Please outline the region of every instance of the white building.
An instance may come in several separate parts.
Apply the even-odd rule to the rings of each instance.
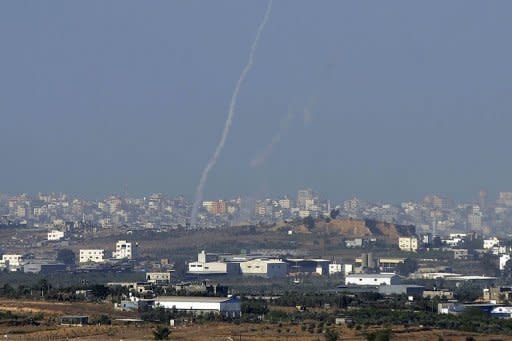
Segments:
[[[500,241],[498,238],[494,237],[488,239],[484,239],[483,244],[483,248],[486,249],[491,249],[494,247],[498,247],[500,243]]]
[[[125,240],[121,240],[116,243],[116,249],[112,254],[113,258],[118,260],[123,259],[134,259],[136,254],[136,247],[138,246],[132,247],[132,243]]]
[[[410,252],[417,252],[418,248],[418,239],[415,237],[399,237],[399,246],[400,250]]]
[[[443,239],[443,243],[449,246],[455,247],[462,243],[467,237],[467,234],[463,233],[450,233],[448,239]]]
[[[506,264],[511,258],[512,257],[508,254],[503,254],[505,255],[501,255],[499,259],[499,268],[501,271],[504,270]]]
[[[63,238],[64,236],[64,232],[62,231],[57,230],[53,230],[49,232],[48,231],[47,238],[50,241],[57,241]]]
[[[243,275],[258,276],[269,278],[287,277],[288,269],[288,263],[285,262],[279,259],[255,259],[240,263],[240,269]]]
[[[154,283],[158,284],[165,283],[169,283],[171,279],[171,273],[172,272],[169,271],[165,272],[150,272],[146,273],[146,281],[149,283]]]
[[[492,317],[496,317],[506,319],[511,319],[512,317],[512,307],[508,306],[499,306],[501,307],[496,307],[492,310],[491,310],[490,314]]]
[[[354,272],[354,265],[352,264],[344,264],[343,267],[343,271],[345,276]]]
[[[79,262],[82,263],[90,263],[88,262],[97,263],[103,263],[104,261],[104,250],[102,249],[81,249],[80,252]]]
[[[329,275],[333,275],[335,274],[342,273],[343,271],[343,265],[341,264],[336,263],[333,263],[329,264]]]
[[[0,262],[3,266],[7,267],[11,270],[16,270],[22,266],[23,262],[22,255],[14,254],[4,254]]]
[[[237,263],[215,262],[208,262],[204,263],[200,262],[190,262],[188,268],[188,272],[191,274],[201,275],[210,274],[239,274],[239,266]]]
[[[237,317],[241,316],[241,307],[240,300],[235,297],[208,297],[186,296],[160,296],[155,299],[155,307],[162,307],[168,309],[175,309],[179,311],[190,312],[197,314],[203,314],[212,312],[212,313],[230,317]]]
[[[350,274],[345,277],[345,285],[369,286],[392,285],[400,284],[400,278],[398,275],[390,273],[383,273],[379,274]]]
[[[190,262],[188,265],[188,273],[193,274],[199,275],[214,274],[240,274],[240,267],[238,263],[230,262],[220,262],[215,260],[218,258],[213,255],[208,255],[203,249],[198,255],[198,262]]]

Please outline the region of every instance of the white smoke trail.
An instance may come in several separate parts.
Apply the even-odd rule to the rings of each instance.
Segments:
[[[251,46],[248,61],[246,65],[242,71],[234,89],[229,106],[228,115],[222,134],[221,138],[215,150],[208,163],[202,172],[199,183],[196,190],[196,195],[192,210],[190,222],[191,222],[191,227],[195,227],[197,215],[200,207],[199,207],[203,198],[203,192],[209,173],[215,165],[223,149],[230,130],[235,112],[235,108],[241,86],[252,67],[254,59],[254,55],[262,32],[270,16],[273,0],[269,0],[264,16],[256,32],[255,38]]]
[[[291,107],[289,107],[288,112],[286,116],[281,122],[279,130],[273,137],[270,142],[265,148],[265,149],[250,161],[251,168],[254,168],[263,164],[270,155],[276,145],[280,142],[288,127],[294,115],[293,114]]]
[[[313,119],[313,116],[312,109],[316,102],[316,96],[315,98],[314,96],[309,98],[308,102],[304,108],[303,113],[303,119],[304,125],[305,127],[310,125]]]

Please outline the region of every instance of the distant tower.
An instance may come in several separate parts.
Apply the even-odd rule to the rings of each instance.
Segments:
[[[437,230],[436,232],[437,226],[437,216],[435,215],[433,220],[432,229],[432,236],[433,238],[437,236]]]
[[[479,205],[482,210],[485,210],[487,207],[487,200],[488,194],[486,190],[482,189],[479,193]]]

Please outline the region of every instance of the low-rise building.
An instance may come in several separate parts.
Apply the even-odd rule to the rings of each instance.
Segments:
[[[448,289],[444,289],[442,290],[424,290],[423,295],[424,298],[428,298],[432,299],[436,297],[439,298],[445,298],[449,300],[452,300],[454,297],[453,291],[447,290]]]
[[[482,297],[484,301],[488,301],[497,304],[503,304],[508,302],[512,302],[512,287],[508,286],[506,287],[496,287],[484,288],[483,291],[483,297]]]
[[[155,299],[155,306],[170,309],[176,309],[177,311],[190,312],[197,314],[205,314],[210,313],[219,314],[228,317],[237,317],[241,316],[241,306],[240,299],[233,297],[208,297],[186,296],[160,296]]]
[[[285,262],[279,259],[255,259],[240,263],[240,270],[243,275],[254,276],[259,276],[269,278],[273,278],[286,277],[288,270],[288,263]]]
[[[49,261],[50,262],[40,261],[31,261],[23,265],[23,271],[26,273],[35,273],[48,274],[58,272],[62,272],[66,271],[66,265],[62,263],[57,263]]]
[[[378,291],[380,294],[387,295],[404,295],[418,297],[422,297],[424,290],[424,286],[417,285],[398,284],[394,285],[383,285],[379,286]]]
[[[166,284],[170,283],[171,278],[171,274],[170,270],[165,272],[150,272],[146,273],[146,280],[148,283],[161,284]]]
[[[79,262],[82,263],[103,263],[104,261],[104,250],[102,249],[81,249],[80,251]]]
[[[288,258],[285,260],[288,265],[288,272],[292,274],[308,274],[325,275],[329,273],[329,265],[331,262],[330,260],[320,259],[310,259],[292,258]]]
[[[329,275],[333,275],[338,274],[343,272],[343,265],[338,263],[333,263],[329,264]]]
[[[510,306],[503,306],[501,307],[495,307],[495,308],[491,310],[490,315],[492,317],[504,319],[511,319],[512,317],[512,307]]]
[[[208,262],[204,263],[200,262],[192,262],[188,264],[188,273],[198,275],[235,275],[240,273],[240,266],[238,263],[226,262]]]
[[[0,264],[1,265],[8,268],[13,271],[15,271],[19,269],[23,264],[23,256],[18,254],[4,254],[1,259]]]
[[[80,326],[87,325],[89,321],[89,317],[88,316],[70,315],[65,315],[67,316],[62,316],[60,319],[60,324],[64,326]]]
[[[483,248],[486,249],[491,249],[494,247],[498,247],[500,244],[500,240],[496,237],[491,237],[493,238],[485,239],[484,238],[483,244]]]
[[[219,257],[215,255],[207,254],[203,249],[198,255],[197,262],[190,262],[188,265],[188,273],[196,275],[233,275],[240,274],[240,266],[238,262],[224,261],[219,261]]]
[[[47,239],[50,241],[59,241],[60,239],[64,238],[64,233],[63,231],[55,230],[50,230],[47,235]]]
[[[395,274],[385,273],[379,274],[350,274],[345,277],[345,285],[368,286],[393,285],[400,284],[401,281],[399,276]]]
[[[467,249],[452,249],[454,259],[459,260],[465,260],[472,259],[474,256],[474,254]]]

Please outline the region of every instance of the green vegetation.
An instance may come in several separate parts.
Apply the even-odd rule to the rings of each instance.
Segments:
[[[153,331],[154,340],[168,340],[171,333],[168,327],[163,327],[165,326],[158,325]]]
[[[71,265],[75,264],[76,260],[76,256],[74,252],[72,250],[66,249],[62,249],[58,251],[56,260],[62,263],[67,265]]]

